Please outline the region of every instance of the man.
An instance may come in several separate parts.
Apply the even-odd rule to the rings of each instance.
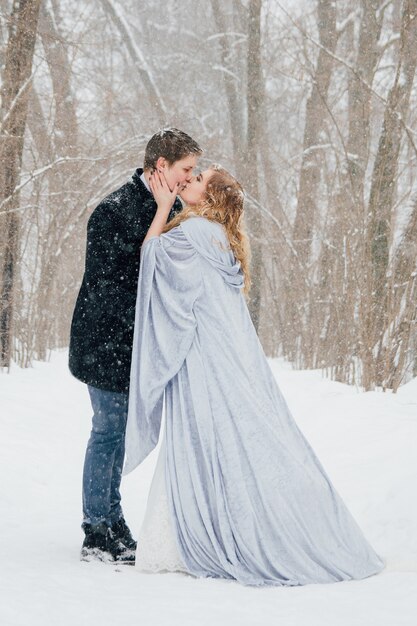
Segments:
[[[173,128],[160,131],[151,138],[145,149],[144,169],[138,168],[128,182],[105,198],[94,210],[88,221],[85,272],[72,319],[69,358],[70,371],[77,378],[87,384],[93,410],[92,429],[86,452],[83,475],[83,528],[85,535],[81,551],[81,560],[95,559],[134,563],[136,544],[125,521],[120,503],[120,486],[124,456],[124,442],[127,417],[129,382],[141,245],[151,224],[157,207],[149,187],[149,176],[153,170],[158,170],[173,191],[175,185],[189,182],[201,150],[197,143],[184,132]],[[182,208],[178,197],[169,214],[169,220]]]

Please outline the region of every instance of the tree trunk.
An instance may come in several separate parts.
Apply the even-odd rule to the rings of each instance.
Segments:
[[[317,192],[320,184],[321,166],[323,160],[320,145],[324,143],[324,138],[326,134],[326,125],[327,113],[326,102],[333,65],[333,58],[326,52],[334,53],[337,41],[336,28],[336,3],[331,0],[318,0],[318,24],[320,43],[326,50],[320,48],[310,96],[307,102],[303,144],[303,151],[300,175],[297,208],[293,230],[293,242],[299,256],[300,262],[306,267],[310,255],[312,238],[317,212]]]
[[[0,202],[5,201],[2,210],[0,229],[3,233],[2,249],[4,253],[0,266],[0,284],[1,288],[0,307],[0,367],[9,367],[13,340],[13,303],[19,245],[20,220],[18,211],[19,203],[19,194],[15,192],[20,176],[28,103],[32,73],[32,66],[36,37],[40,4],[40,0],[15,0],[11,16],[1,97],[1,114],[2,126],[0,142]]]
[[[241,79],[232,73],[237,67],[231,62],[230,55],[230,50],[226,36],[227,30],[226,21],[219,0],[211,0],[212,11],[214,20],[217,30],[221,35],[220,40],[220,51],[221,61],[224,68],[223,79],[228,106],[233,154],[233,158],[237,177],[241,180],[242,184],[245,186],[243,166],[245,159],[246,135],[247,131],[243,120],[244,116],[244,112],[242,104],[242,95],[243,87],[240,83]]]
[[[66,227],[69,190],[74,187],[79,165],[72,163],[62,164],[58,169],[51,169],[48,176],[48,190],[49,194],[47,222],[40,258],[40,274],[37,292],[36,312],[34,317],[36,321],[36,358],[45,361],[48,349],[55,347],[52,338],[55,329],[60,325],[62,304],[56,296],[59,270],[63,260],[63,254],[57,254],[59,242]],[[51,135],[51,148],[54,158],[77,156],[78,126],[76,112],[76,105],[71,88],[71,67],[66,47],[59,29],[61,21],[58,7],[54,6],[53,14],[43,5],[40,11],[40,33],[53,88],[54,114],[54,123]],[[42,142],[42,136],[37,136],[42,129],[34,127],[34,132],[38,142]]]
[[[224,67],[224,83],[230,119],[231,137],[236,174],[251,197],[258,200],[258,161],[260,129],[264,92],[261,61],[261,20],[262,0],[252,0],[248,6],[247,35],[248,39],[246,59],[246,106],[242,106],[242,89],[239,84],[240,80],[236,75],[236,65],[231,64],[230,53],[226,37],[227,29],[226,21],[218,0],[211,0],[213,16],[217,29],[222,35],[220,39],[221,53],[221,60]],[[261,216],[258,209],[248,200],[246,209],[252,256],[251,265],[252,284],[248,306],[254,326],[258,331],[261,302],[262,248]],[[232,4],[235,18],[238,9]]]
[[[394,83],[389,93],[376,157],[373,170],[368,212],[366,252],[367,263],[370,268],[368,279],[368,297],[365,312],[364,328],[366,340],[366,367],[364,371],[364,382],[366,389],[375,384],[384,385],[383,377],[385,354],[384,337],[388,320],[388,288],[387,273],[389,261],[389,250],[391,242],[391,225],[395,200],[396,181],[403,128],[402,120],[406,120],[417,63],[417,0],[404,0],[403,7],[399,56]]]
[[[293,361],[302,357],[298,364],[303,367],[313,367],[314,358],[312,344],[317,333],[314,333],[311,322],[314,316],[313,310],[316,305],[314,294],[305,292],[303,288],[296,289],[297,285],[304,285],[299,279],[299,272],[309,275],[309,261],[312,248],[312,240],[319,208],[317,202],[324,160],[321,146],[327,143],[327,125],[328,111],[326,106],[333,65],[333,59],[331,55],[335,51],[337,42],[336,25],[336,3],[331,0],[318,0],[318,25],[320,46],[316,67],[312,81],[311,94],[307,101],[303,143],[303,149],[296,211],[292,236],[292,241],[296,256],[292,258],[289,273],[289,284],[294,286],[288,299],[288,311],[287,316],[289,321],[288,334],[290,350],[288,357]]]
[[[390,281],[390,320],[388,350],[383,377],[385,386],[396,391],[402,382],[402,378],[407,368],[412,362],[413,358],[410,354],[410,342],[413,329],[417,329],[417,309],[416,305],[417,297],[417,198],[415,198],[412,212],[397,249],[394,259],[392,277]]]
[[[329,229],[325,234],[321,250],[320,269],[320,283],[318,291],[318,301],[327,303],[316,311],[320,318],[319,327],[323,330],[319,334],[320,343],[315,347],[321,361],[332,367],[335,380],[351,384],[353,359],[358,350],[359,329],[357,321],[356,310],[365,286],[367,268],[363,258],[363,247],[365,228],[365,201],[364,196],[365,178],[369,157],[372,86],[380,52],[378,45],[383,15],[379,10],[384,0],[364,0],[361,10],[359,28],[356,59],[348,60],[354,67],[348,78],[348,132],[345,147],[345,160],[341,174],[340,191],[330,206]],[[350,22],[345,31],[344,49],[348,52],[355,50],[354,23]]]
[[[147,63],[146,58],[141,49],[136,43],[128,23],[123,16],[119,3],[115,3],[114,0],[102,0],[105,11],[109,14],[113,22],[120,33],[123,42],[130,57],[134,64],[134,66],[140,77],[156,114],[158,121],[161,126],[167,123],[169,116],[169,112],[165,106],[163,98],[155,81],[151,70]]]
[[[250,195],[257,199],[259,194],[258,185],[258,163],[260,124],[264,101],[263,92],[263,82],[261,62],[261,18],[262,0],[252,0],[249,4],[248,38],[247,59],[247,143],[245,160],[243,170],[245,174],[243,184]],[[252,283],[249,302],[249,309],[253,323],[258,332],[259,326],[261,299],[262,255],[262,247],[263,243],[261,214],[257,207],[249,202],[247,209],[247,220],[249,231],[251,235],[251,273]]]

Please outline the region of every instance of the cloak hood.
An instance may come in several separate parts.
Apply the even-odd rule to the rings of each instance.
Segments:
[[[230,286],[238,289],[244,287],[244,277],[240,262],[236,260],[229,243],[226,231],[223,225],[201,216],[195,216],[187,219],[180,223],[182,231],[189,242],[212,266],[221,276],[226,283]]]

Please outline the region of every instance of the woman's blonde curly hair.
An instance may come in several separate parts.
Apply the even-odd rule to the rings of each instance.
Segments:
[[[236,259],[240,264],[244,277],[244,293],[248,294],[250,287],[250,247],[244,223],[244,195],[242,186],[228,171],[216,164],[209,166],[213,172],[208,181],[204,197],[197,205],[186,206],[164,227],[163,232],[167,232],[190,217],[198,215],[221,224],[225,227],[230,247]]]

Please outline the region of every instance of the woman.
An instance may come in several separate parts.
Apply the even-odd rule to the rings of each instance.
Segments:
[[[224,170],[214,166],[191,181],[180,193],[186,206],[169,224],[165,224],[176,190],[171,192],[156,171],[150,184],[159,208],[143,245],[138,290],[127,429],[125,474],[135,468],[158,443],[164,403],[165,431],[137,548],[137,568],[153,571],[183,571],[199,577],[231,578],[247,585],[298,585],[366,578],[380,571],[385,565],[367,541],[294,420],[272,374],[249,315],[244,295],[249,286],[248,251],[243,225],[243,191],[238,182]]]

